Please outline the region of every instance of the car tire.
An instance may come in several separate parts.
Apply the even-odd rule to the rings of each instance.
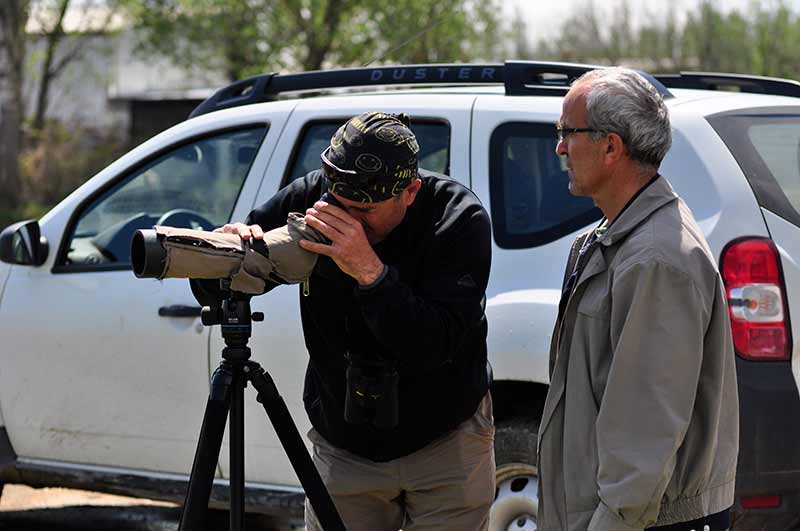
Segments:
[[[539,419],[514,419],[496,424],[495,443],[496,477],[497,481],[495,500],[490,511],[489,531],[528,531],[537,529],[536,516],[538,508],[538,470],[536,466]]]

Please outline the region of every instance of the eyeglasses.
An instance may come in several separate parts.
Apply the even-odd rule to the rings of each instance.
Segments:
[[[344,181],[353,186],[358,186],[365,183],[368,179],[368,177],[360,174],[354,170],[348,170],[339,167],[330,161],[328,157],[331,149],[329,145],[320,155],[323,163],[322,167],[323,175],[331,181],[333,182]]]
[[[571,134],[586,132],[600,132],[599,130],[591,128],[566,128],[558,126],[556,127],[558,141],[561,142]]]
[[[321,159],[325,167],[333,172],[342,174],[351,175],[356,175],[357,172],[353,170],[348,170],[340,168],[334,164],[329,160],[327,155],[330,150],[330,146],[321,153]]]

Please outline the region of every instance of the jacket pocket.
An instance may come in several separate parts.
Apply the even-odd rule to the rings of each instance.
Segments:
[[[586,315],[597,318],[608,320],[609,318],[611,302],[610,292],[605,275],[601,275],[592,279],[581,287],[580,300],[578,301],[577,312]]]
[[[570,512],[567,513],[567,530],[583,530],[587,529],[595,511],[594,507],[593,509]]]

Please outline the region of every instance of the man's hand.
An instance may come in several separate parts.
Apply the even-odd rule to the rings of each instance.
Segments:
[[[328,256],[334,261],[343,272],[352,277],[361,285],[368,285],[376,281],[382,273],[385,267],[370,245],[361,223],[348,214],[345,210],[323,201],[317,201],[312,208],[307,209],[305,219],[307,224],[320,232],[331,240],[331,244],[327,245],[305,240],[300,240],[300,246],[307,250]]]
[[[263,240],[264,232],[262,228],[258,225],[247,225],[243,223],[235,223],[231,224],[227,224],[221,227],[214,229],[212,232],[236,234],[240,236],[243,240],[247,240],[251,238]]]

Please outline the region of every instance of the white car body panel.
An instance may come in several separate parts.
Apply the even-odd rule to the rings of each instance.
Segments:
[[[0,306],[0,334],[4,340],[4,367],[14,367],[14,371],[0,371],[0,395],[10,440],[17,454],[24,457],[178,472],[189,471],[208,386],[206,355],[207,332],[196,329],[190,319],[165,319],[157,316],[158,305],[194,303],[187,283],[139,281],[128,271],[99,272],[91,274],[52,274],[47,268],[13,267],[5,296],[16,303]],[[41,301],[58,301],[62,303],[43,305]]]
[[[548,363],[551,333],[557,316],[558,303],[567,255],[576,232],[541,247],[508,250],[501,249],[493,239],[490,282],[487,291],[487,318],[489,325],[487,344],[495,380],[520,380],[549,383]],[[542,98],[479,96],[474,107],[472,143],[470,147],[473,167],[473,189],[488,211],[491,206],[489,145],[492,133],[499,125],[508,122],[556,123],[562,110],[558,99]],[[530,328],[536,320],[535,332]]]
[[[132,167],[168,147],[210,131],[260,122],[240,108],[185,122],[134,149],[71,194],[40,221],[42,233],[51,244],[48,259],[42,267],[12,266],[3,299],[16,302],[0,305],[0,337],[9,338],[4,347],[4,366],[14,366],[15,372],[0,371],[0,401],[7,410],[6,421],[12,445],[19,456],[69,462],[119,466],[182,473],[189,473],[208,390],[208,332],[197,318],[166,318],[157,316],[158,307],[176,305],[197,306],[186,280],[139,280],[129,271],[103,271],[53,274],[51,270],[68,221],[79,204]],[[291,104],[281,103],[270,117],[272,124],[240,193],[235,213],[250,211],[259,183]],[[67,394],[50,392],[65,386],[76,388]],[[43,307],[42,301],[60,301]]]
[[[703,230],[710,247],[718,262],[724,245],[745,233],[754,236],[768,236],[757,202],[739,166],[712,127],[704,120],[697,120],[697,109],[691,110],[687,104],[670,110],[673,129],[673,146],[663,161],[660,171],[670,182],[678,195],[682,197],[692,211],[699,225]],[[706,101],[695,103],[707,105]]]
[[[769,228],[770,234],[779,252],[785,283],[787,296],[790,302],[796,299],[800,293],[800,263],[798,259],[800,255],[800,228],[790,223],[766,209],[762,209],[763,214]],[[791,325],[791,334],[793,339],[792,364],[792,369],[795,380],[800,385],[800,309],[796,305],[793,313],[790,308],[788,317]]]

